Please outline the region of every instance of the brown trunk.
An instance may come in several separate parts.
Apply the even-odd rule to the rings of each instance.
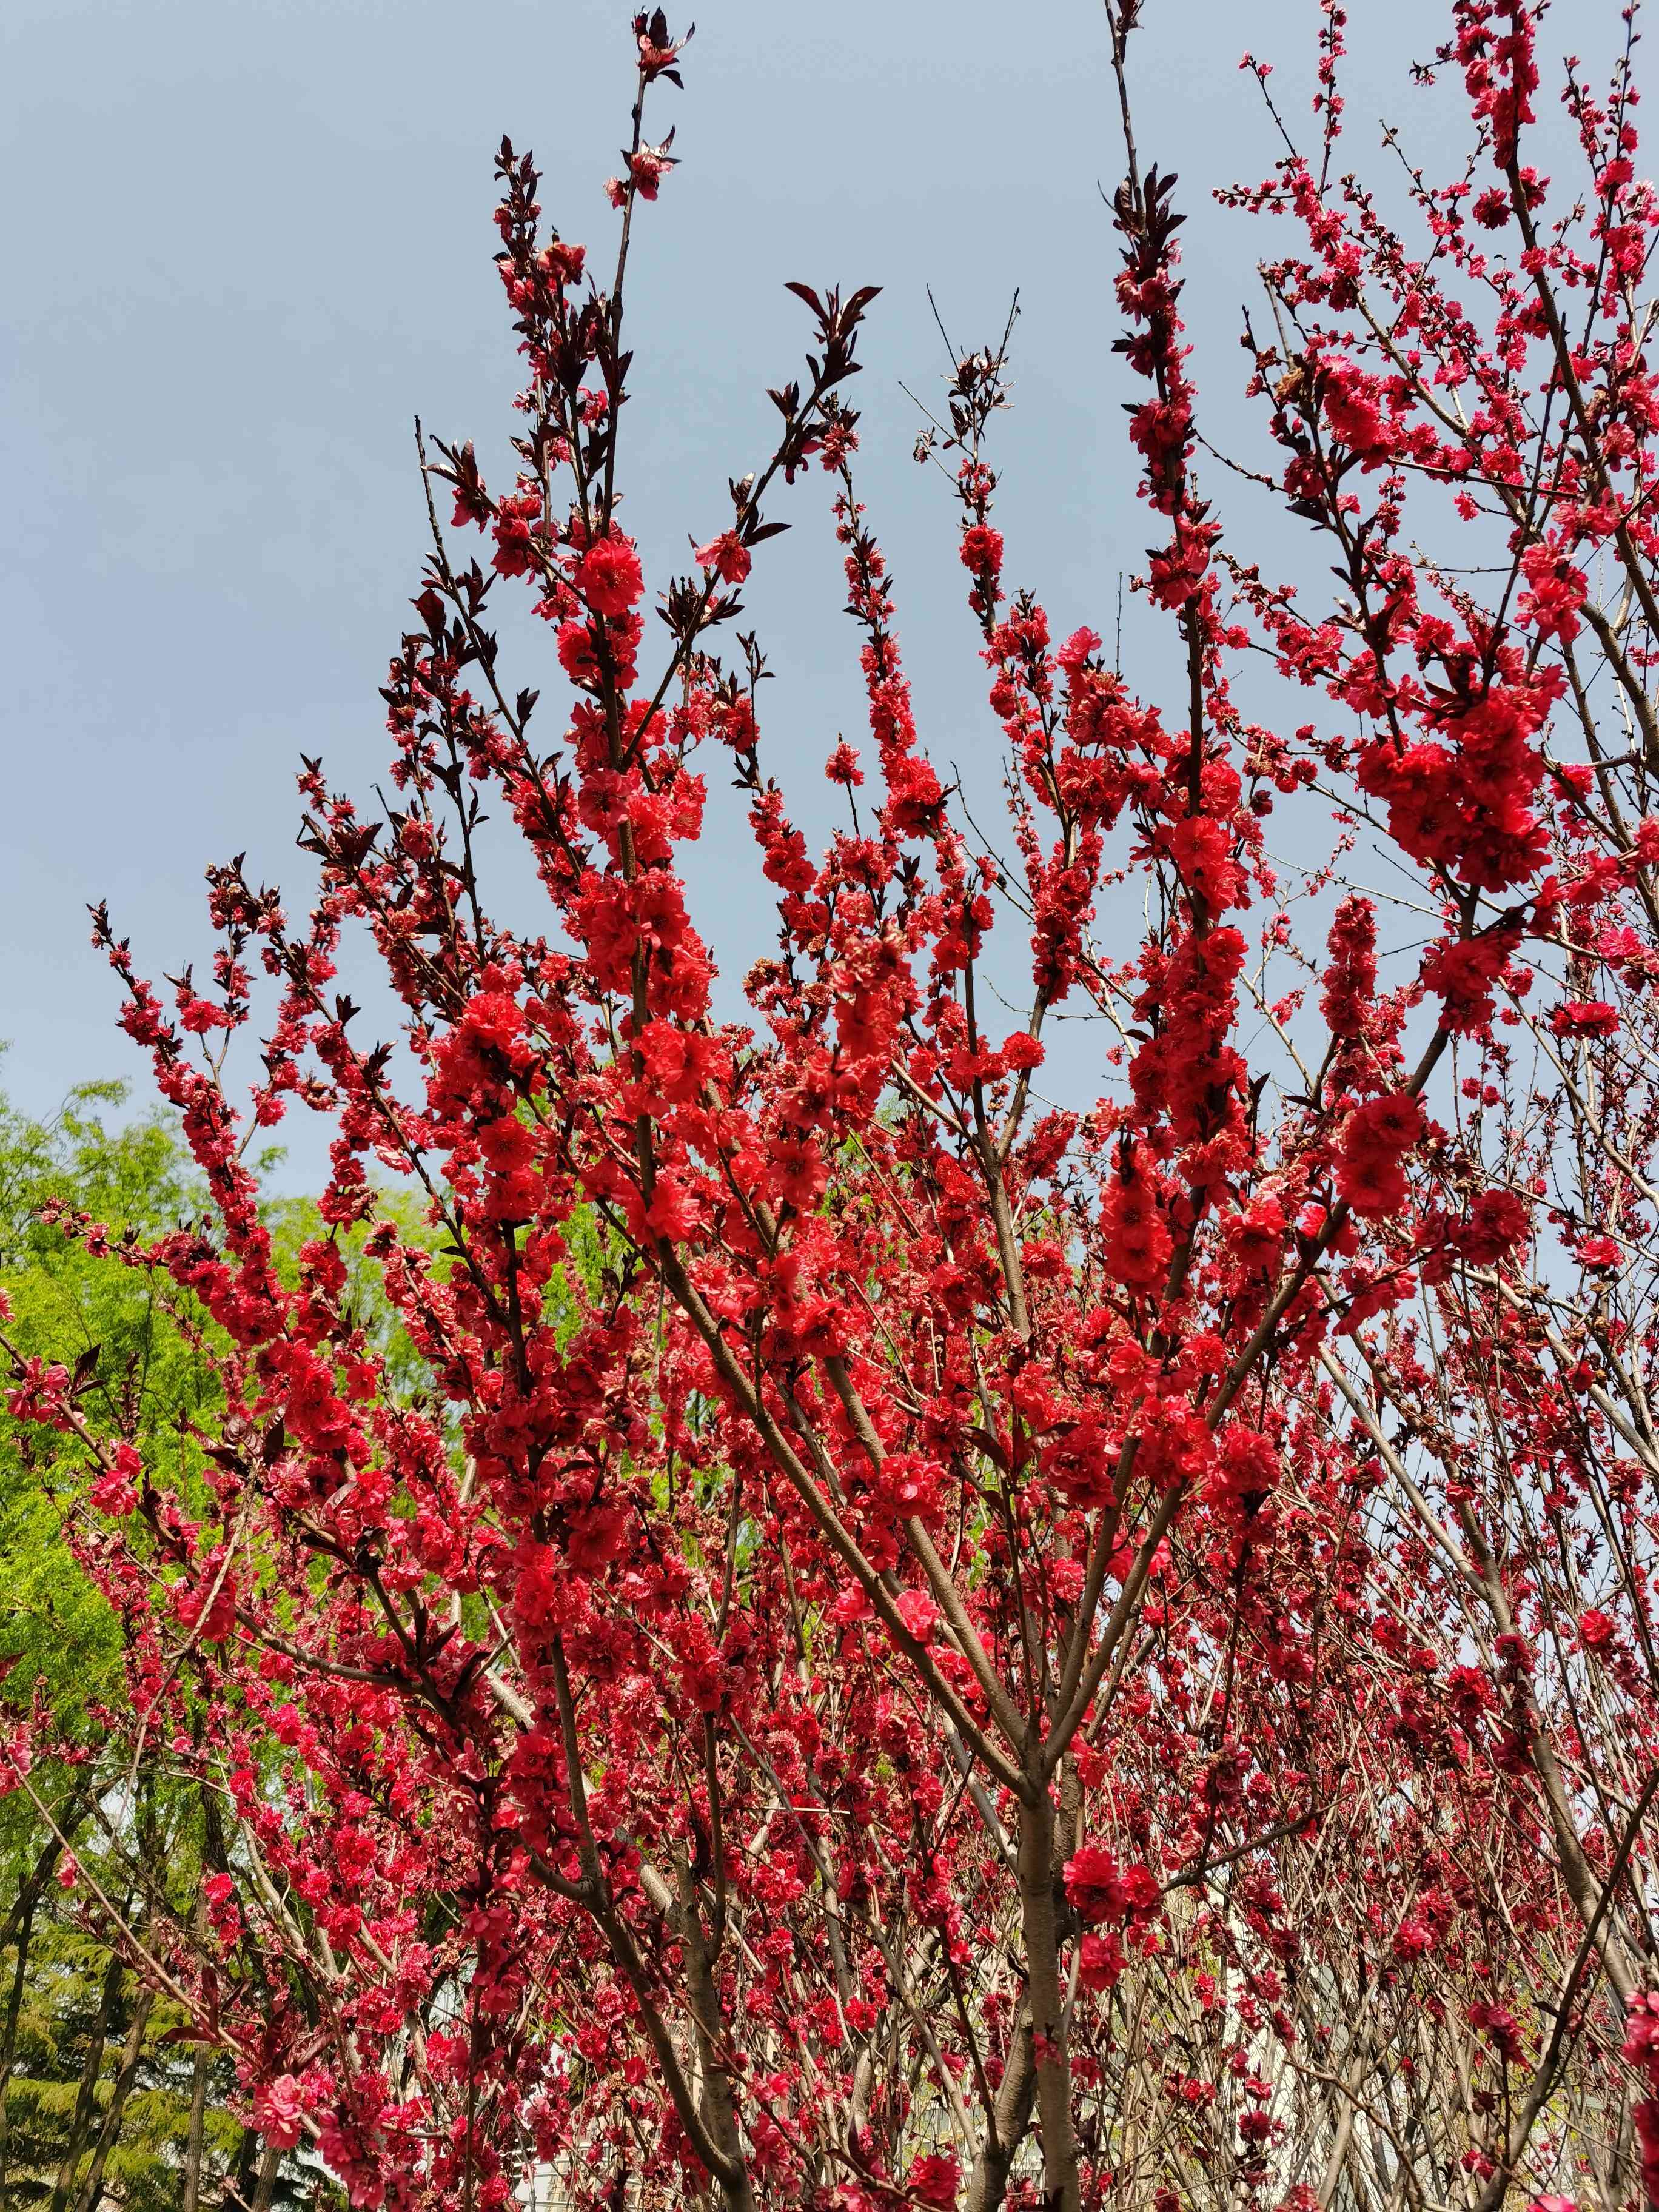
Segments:
[[[265,2148],[251,2212],[269,2212],[274,2194],[281,2158],[280,2150],[273,2145]]]
[[[198,2212],[204,2140],[204,2124],[209,2065],[206,2051],[198,2047],[195,2057],[181,2209],[181,2212]]]
[[[9,2165],[9,2127],[7,2098],[15,2054],[16,2039],[36,1910],[55,1869],[63,1848],[56,1832],[49,1837],[21,1886],[7,1922],[3,1943],[16,1943],[17,1955],[0,2044],[0,2189],[5,2185]],[[61,1812],[60,1823],[64,1833],[72,1836],[81,1822],[81,1800],[78,1791],[72,1794]]]
[[[0,2189],[5,2185],[9,2161],[9,2117],[8,2095],[15,2051],[17,2028],[31,1944],[33,1918],[39,1895],[38,1891],[24,1896],[16,1931],[17,1958],[9,1998],[3,2034],[3,2044],[0,2047]]]
[[[1018,1865],[1023,1925],[1036,2062],[1037,2105],[1042,2142],[1046,2200],[1052,2212],[1081,2212],[1080,2179],[1073,2119],[1069,2057],[1063,2021],[1054,1890],[1054,1814],[1045,1789],[1037,1805],[1021,1804]]]
[[[76,2170],[88,2139],[110,2022],[119,1996],[124,1967],[118,1955],[112,1955],[107,1968],[71,2123],[67,2148],[50,2199],[49,2212],[64,2212]]]
[[[185,2151],[180,2212],[198,2212],[204,2142],[205,2107],[209,2077],[209,2053],[206,2046],[198,2043],[194,2051],[191,2095]],[[203,1874],[211,1863],[218,1871],[215,1852],[222,1858],[222,1838],[210,1792],[203,1788],[204,1827]],[[204,1942],[210,1930],[204,1895],[198,1893],[195,1917],[198,1942]]]
[[[708,1942],[704,1932],[696,1887],[683,1852],[676,1859],[678,1913],[686,1971],[687,1989],[699,2059],[702,2118],[711,2139],[736,2170],[733,2177],[720,2183],[731,2212],[757,2212],[744,2158],[741,2136],[727,2075],[715,2040],[721,2016]]]
[[[968,2195],[968,2212],[1000,2212],[1005,2199],[1012,2160],[1029,2128],[1037,2086],[1030,2007],[1023,2007],[1016,2019],[1002,2079],[994,2101],[995,2137],[988,2136],[972,2172]]]
[[[221,2212],[248,2212],[261,2146],[258,2134],[253,2130],[244,2130],[234,2168],[225,2183]]]
[[[143,2053],[143,2037],[154,2002],[154,1993],[148,1990],[142,1992],[134,2008],[125,2045],[120,2069],[99,2134],[88,2173],[77,2197],[76,2212],[95,2212],[102,2193],[102,2182],[110,2152],[118,2140],[126,2103],[131,2094]]]

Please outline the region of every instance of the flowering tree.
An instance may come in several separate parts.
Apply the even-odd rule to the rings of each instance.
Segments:
[[[1127,96],[1137,0],[1107,0],[1127,168],[1113,204],[1131,435],[1155,543],[1139,585],[1177,639],[1185,678],[1161,702],[1006,581],[989,438],[1006,395],[1006,344],[963,358],[923,448],[951,475],[971,617],[1009,756],[1006,857],[980,841],[927,757],[897,651],[895,586],[858,498],[849,384],[868,293],[798,291],[815,331],[804,377],[775,392],[778,441],[657,604],[617,514],[629,373],[623,277],[672,157],[647,133],[684,43],[643,13],[613,275],[544,224],[532,161],[501,145],[499,265],[527,372],[511,484],[488,487],[471,445],[424,447],[433,550],[386,690],[398,803],[368,818],[309,763],[301,782],[322,892],[301,927],[234,864],[211,871],[214,988],[155,994],[100,912],[96,928],[214,1199],[210,1222],[137,1243],[66,1214],[65,1231],[162,1280],[219,1366],[226,1410],[175,1478],[82,1418],[84,1376],[16,1357],[12,1409],[88,1472],[74,1540],[125,1627],[135,1747],[214,1792],[228,1842],[191,1925],[150,1909],[131,1959],[235,2059],[255,2125],[370,2205],[499,2206],[537,2170],[581,2207],[1412,2206],[1659,2200],[1656,1573],[1659,952],[1654,383],[1644,282],[1659,203],[1636,175],[1632,16],[1603,92],[1569,62],[1559,83],[1578,173],[1540,173],[1538,0],[1451,0],[1443,70],[1470,118],[1468,165],[1444,186],[1407,166],[1374,188],[1340,171],[1342,10],[1325,10],[1314,143],[1231,198],[1276,248],[1245,341],[1273,454],[1258,478],[1318,536],[1323,578],[1275,580],[1231,544],[1199,484],[1170,174],[1140,161]],[[738,598],[787,485],[827,476],[869,705],[870,755],[831,753],[849,823],[814,860],[775,775]],[[681,870],[713,770],[738,783],[779,924],[728,1022]],[[246,1150],[296,1102],[332,1120],[332,1172],[296,1276],[276,1267]],[[533,856],[547,910],[534,936],[494,917],[476,831],[491,792]],[[501,669],[490,602],[521,582],[549,628],[568,698],[556,715]],[[330,989],[343,930],[365,928],[402,1006],[415,1078]],[[1046,1031],[1061,1009],[1100,1019],[1099,1081],[1069,1107],[1041,1096]],[[348,1291],[344,1237],[360,1237],[414,1358],[396,1364]],[[281,996],[246,1109],[225,1072],[262,970]],[[14,1723],[8,1778],[54,1739],[41,1711]],[[374,1167],[422,1194],[430,1232],[400,1227]],[[994,953],[1029,1002],[1006,1034],[988,981]],[[1242,705],[1259,662],[1279,685],[1271,726]],[[1270,860],[1270,817],[1306,865]]]

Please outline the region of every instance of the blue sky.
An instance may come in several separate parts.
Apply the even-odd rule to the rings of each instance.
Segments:
[[[567,237],[608,242],[614,222],[600,190],[624,133],[631,83],[629,9],[611,0],[9,0],[0,31],[0,189],[12,216],[0,252],[3,595],[10,642],[0,921],[5,1083],[20,1105],[46,1112],[78,1078],[143,1072],[114,1024],[115,985],[87,942],[86,902],[104,896],[150,975],[209,957],[201,868],[235,851],[304,907],[311,864],[294,849],[297,756],[322,752],[333,780],[364,793],[386,762],[377,690],[416,582],[423,526],[410,422],[476,440],[488,474],[502,481],[516,366],[492,263],[492,151],[504,130],[543,162],[544,204]],[[1000,434],[1010,577],[1036,586],[1061,632],[1086,619],[1110,635],[1120,571],[1136,569],[1149,537],[1124,441],[1110,283],[1116,249],[1099,194],[1121,170],[1104,27],[1097,5],[847,0],[834,11],[706,0],[686,62],[686,93],[661,90],[652,135],[676,123],[682,161],[640,231],[629,313],[638,358],[623,471],[653,580],[722,519],[726,479],[763,456],[773,415],[763,389],[793,373],[806,333],[786,280],[882,284],[865,338],[863,494],[897,574],[902,638],[929,748],[994,803],[997,762],[944,486],[910,460],[919,418],[899,384],[931,397],[944,362],[925,287],[963,342],[993,335],[1019,287],[1014,407]],[[1240,53],[1271,56],[1284,110],[1307,135],[1316,10],[1304,0],[1151,0],[1135,53],[1141,155],[1181,173],[1191,328],[1211,435],[1260,454],[1237,337],[1262,235],[1209,195],[1270,168],[1278,144]],[[744,595],[772,659],[766,742],[809,820],[827,803],[818,767],[840,729],[859,742],[856,641],[845,622],[821,479],[775,505],[789,522]],[[1440,11],[1410,0],[1356,13],[1349,108],[1354,157],[1376,164],[1379,116],[1395,117],[1432,166],[1452,112],[1410,89],[1406,64],[1430,51]],[[693,872],[729,974],[739,974],[769,935],[742,824],[721,803]],[[1167,651],[1132,601],[1125,613],[1125,668],[1155,694]],[[513,627],[514,684],[546,680],[549,640]],[[1249,550],[1289,549],[1285,524],[1257,517]],[[290,1171],[304,1180],[321,1151],[296,1129]],[[1249,520],[1248,495],[1217,482],[1223,500]],[[504,904],[526,889],[504,861]]]

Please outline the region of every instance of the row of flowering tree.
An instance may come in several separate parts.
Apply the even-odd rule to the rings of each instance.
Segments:
[[[214,1794],[228,1845],[192,1919],[149,1900],[129,1960],[234,2062],[255,2126],[363,2206],[500,2207],[533,2174],[582,2208],[1295,2207],[1492,2212],[1510,2191],[1607,2212],[1659,2189],[1658,1840],[1659,830],[1657,385],[1645,283],[1659,202],[1635,171],[1634,11],[1590,26],[1615,51],[1547,73],[1538,0],[1453,0],[1435,74],[1465,106],[1468,161],[1443,185],[1402,161],[1370,184],[1343,168],[1341,9],[1324,11],[1313,140],[1232,198],[1265,256],[1245,342],[1267,459],[1252,471],[1318,549],[1307,576],[1279,579],[1225,531],[1182,332],[1175,178],[1139,153],[1130,117],[1138,0],[1108,0],[1099,32],[1121,94],[1125,173],[1112,204],[1127,427],[1152,543],[1139,587],[1176,646],[1180,677],[1158,698],[1006,576],[993,445],[1006,346],[963,358],[927,445],[954,484],[968,615],[1008,757],[1003,851],[979,837],[918,732],[896,638],[897,590],[860,498],[850,385],[868,293],[798,291],[815,334],[803,376],[775,392],[776,441],[655,602],[620,516],[631,356],[623,276],[673,165],[656,119],[681,44],[643,14],[615,258],[601,276],[542,216],[532,161],[502,144],[498,264],[527,375],[507,477],[487,483],[470,444],[427,446],[432,551],[386,685],[394,802],[367,815],[308,763],[301,784],[322,890],[302,923],[234,864],[212,870],[213,984],[153,991],[101,913],[97,930],[213,1198],[210,1218],[148,1241],[65,1214],[64,1231],[158,1279],[219,1370],[224,1405],[167,1475],[83,1417],[89,1371],[15,1358],[11,1411],[46,1434],[80,1556],[125,1626],[131,1753]],[[848,825],[809,851],[737,598],[800,476],[826,483],[868,705],[868,744],[830,754]],[[778,926],[726,1019],[683,866],[713,781],[739,787]],[[295,1107],[330,1118],[332,1171],[296,1280],[276,1268],[248,1148]],[[363,1040],[335,976],[346,932],[364,932],[404,1013],[399,1048]],[[533,932],[505,922],[481,864],[485,809],[515,823],[545,902]],[[560,704],[507,677],[490,609],[521,586],[546,624]],[[413,1358],[394,1366],[348,1291],[343,1239],[366,1250]],[[1097,1018],[1094,1078],[1069,1103],[1044,1082],[1060,1015]],[[69,1747],[15,1698],[5,1779]],[[247,1103],[228,1079],[263,978],[277,997]],[[428,1212],[418,1238],[381,1195],[395,1177]]]

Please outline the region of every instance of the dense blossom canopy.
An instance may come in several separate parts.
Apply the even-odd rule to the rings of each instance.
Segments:
[[[487,485],[471,444],[424,446],[433,550],[386,687],[395,802],[367,817],[308,763],[301,783],[321,895],[301,925],[235,863],[212,870],[213,985],[154,991],[100,913],[127,1011],[212,1191],[211,1219],[122,1246],[91,1220],[64,1229],[169,1283],[223,1377],[195,1488],[88,1427],[69,1368],[15,1362],[13,1408],[88,1470],[74,1540],[125,1629],[134,1744],[217,1792],[233,1845],[190,1924],[152,1914],[131,1959],[234,2057],[254,2124],[372,2207],[499,2207],[538,2170],[580,2207],[1403,2207],[1659,2202],[1656,1349],[1659,1331],[1659,714],[1653,697],[1659,409],[1644,284],[1659,200],[1637,173],[1631,16],[1603,89],[1575,62],[1559,78],[1574,174],[1543,174],[1539,0],[1454,0],[1435,74],[1467,104],[1470,158],[1451,183],[1341,172],[1343,11],[1325,7],[1313,150],[1279,121],[1266,64],[1248,62],[1285,150],[1265,183],[1227,195],[1269,252],[1245,343],[1272,461],[1251,472],[1320,549],[1310,580],[1275,581],[1224,522],[1182,332],[1174,176],[1137,155],[1128,97],[1138,0],[1107,0],[1127,164],[1113,204],[1128,434],[1152,542],[1139,585],[1177,642],[1182,679],[1154,700],[1087,627],[1057,640],[1042,602],[1007,583],[989,436],[1006,398],[1008,342],[963,357],[921,450],[953,487],[969,615],[1009,759],[1003,853],[969,821],[919,732],[896,632],[897,591],[857,491],[856,343],[872,295],[795,287],[815,332],[804,377],[774,392],[778,441],[655,599],[622,514],[624,269],[674,159],[646,135],[684,43],[643,13],[613,274],[547,227],[531,160],[501,145],[499,268],[526,373],[510,483]],[[823,765],[848,818],[816,859],[794,817],[738,594],[794,480],[827,481],[869,719]],[[738,785],[779,926],[728,1021],[683,866],[713,780]],[[248,1147],[296,1104],[331,1120],[331,1175],[295,1280],[276,1267]],[[408,1060],[362,1042],[333,980],[346,930],[365,930],[404,1010]],[[486,804],[516,823],[546,900],[537,934],[495,918],[477,836]],[[522,586],[547,625],[559,708],[506,678],[490,605]],[[361,1233],[420,1374],[403,1389],[347,1293],[344,1236]],[[1060,1014],[1096,1018],[1096,1079],[1068,1105],[1044,1095],[1045,1051]],[[226,1073],[263,975],[279,997],[246,1109]],[[18,1703],[3,1756],[14,1787],[60,1742]],[[409,1235],[383,1199],[393,1177],[421,1194],[431,1234]]]

